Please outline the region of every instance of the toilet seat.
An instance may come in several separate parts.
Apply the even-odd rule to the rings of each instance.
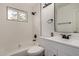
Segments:
[[[45,49],[39,46],[33,46],[29,48],[28,47],[27,53],[30,55],[37,55],[43,52],[44,50]]]

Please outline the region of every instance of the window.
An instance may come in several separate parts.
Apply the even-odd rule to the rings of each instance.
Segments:
[[[26,21],[26,13],[21,11],[20,10],[18,14],[19,18],[18,21]]]
[[[7,16],[8,20],[12,20],[22,22],[27,22],[27,12],[17,9],[10,7],[7,8],[8,12],[7,15],[8,13],[8,18]]]
[[[17,11],[13,9],[9,8],[8,9],[8,19],[11,20],[16,20],[17,18]]]

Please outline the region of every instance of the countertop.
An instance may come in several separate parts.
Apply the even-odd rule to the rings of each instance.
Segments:
[[[60,36],[48,37],[46,37],[40,36],[40,39],[45,39],[53,41],[59,43],[71,46],[78,48],[79,48],[79,37],[72,37],[69,39],[64,39]]]

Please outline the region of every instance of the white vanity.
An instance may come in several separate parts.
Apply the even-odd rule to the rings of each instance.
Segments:
[[[41,8],[41,16],[42,14],[41,19],[41,24],[42,22],[40,29],[41,27],[41,36],[39,40],[40,45],[45,48],[45,55],[48,56],[79,56],[79,4],[71,3],[54,3],[56,4],[52,4],[44,8]],[[55,20],[54,21],[50,23],[49,23],[46,21],[51,19]],[[59,35],[56,34],[56,33],[60,33],[60,34],[64,33],[63,35],[65,36]],[[57,35],[52,36],[54,37],[51,37],[51,33],[55,34]],[[57,32],[55,33],[53,32]],[[70,39],[69,37],[70,35]],[[66,38],[63,38],[64,37]]]
[[[48,56],[79,56],[79,39],[72,39],[72,38],[68,40],[67,39],[63,39],[59,36],[56,36],[52,37],[40,37],[40,38],[39,42],[41,46],[45,48],[45,55]]]

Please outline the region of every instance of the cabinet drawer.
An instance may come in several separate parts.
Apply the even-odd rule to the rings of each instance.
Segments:
[[[44,39],[40,39],[39,42],[41,46],[41,44],[45,45],[46,43],[46,46],[55,47],[53,48],[58,48],[58,46],[59,44],[50,40]]]

